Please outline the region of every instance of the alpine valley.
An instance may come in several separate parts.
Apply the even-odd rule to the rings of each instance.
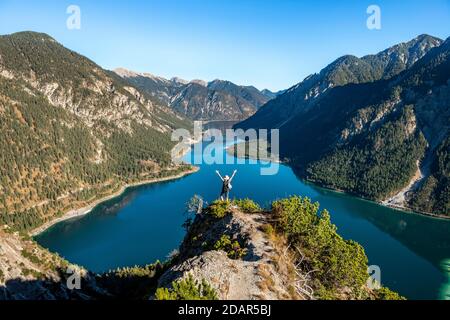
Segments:
[[[106,70],[87,58],[64,47],[46,33],[20,32],[0,37],[0,300],[42,300],[151,299],[165,300],[230,299],[235,300],[314,299],[373,300],[404,299],[401,295],[378,283],[368,283],[369,258],[359,240],[370,246],[377,242],[377,236],[403,244],[397,249],[433,276],[420,278],[434,284],[421,288],[422,282],[411,290],[416,296],[436,297],[438,289],[447,294],[444,272],[435,266],[448,258],[448,222],[417,215],[409,220],[411,228],[399,235],[406,227],[390,217],[391,209],[370,202],[370,211],[364,212],[355,196],[349,200],[351,210],[327,193],[306,185],[293,174],[291,168],[283,165],[280,174],[271,180],[249,166],[239,168],[233,192],[243,199],[219,201],[212,185],[216,181],[215,170],[231,170],[224,164],[175,164],[171,156],[175,143],[170,136],[175,129],[192,129],[194,120],[241,122],[234,127],[248,129],[281,129],[280,154],[301,178],[332,189],[340,190],[393,206],[445,217],[450,217],[450,41],[423,35],[374,55],[362,57],[344,56],[290,89],[274,92],[221,80],[213,81],[170,79],[124,69]],[[352,225],[342,228],[346,238],[338,230],[355,211],[362,211],[374,238],[353,238],[364,232]],[[99,269],[71,265],[87,255],[92,260],[110,257]],[[436,233],[417,244],[413,232],[426,224],[423,235],[431,229]],[[80,275],[81,290],[70,290],[71,273]],[[310,199],[319,195],[330,208],[322,208]],[[377,257],[392,271],[393,257]],[[147,264],[134,266],[135,254],[141,255]],[[66,245],[67,251],[52,250],[54,243]],[[71,235],[66,244],[55,235]],[[179,250],[167,251],[175,240]],[[195,155],[196,147],[182,156]],[[198,190],[207,200],[195,195]]]
[[[190,122],[144,93],[139,91],[111,72],[104,70],[93,62],[65,48],[46,34],[24,32],[0,37],[0,117],[1,121],[0,160],[0,223],[19,230],[30,230],[68,211],[115,192],[126,184],[178,174],[187,169],[171,165],[170,150],[174,144],[169,137],[174,128],[190,127]]]

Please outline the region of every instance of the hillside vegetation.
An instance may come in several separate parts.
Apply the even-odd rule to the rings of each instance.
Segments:
[[[330,188],[347,191],[372,200],[383,201],[397,207],[408,208],[427,213],[450,216],[450,189],[446,155],[449,151],[448,139],[450,134],[450,39],[444,41],[424,35],[409,42],[392,47],[376,55],[359,58],[348,56],[340,58],[316,75],[312,76],[264,106],[251,118],[237,125],[241,128],[262,127],[280,129],[280,156],[292,165],[301,177]]]
[[[48,35],[29,32],[0,36],[0,151],[0,225],[5,224],[19,230],[29,230],[70,209],[78,207],[116,191],[126,183],[175,174],[186,168],[171,166],[170,151],[174,144],[170,139],[170,133],[175,128],[188,127],[189,123],[171,110],[127,84],[119,77],[102,69],[91,61],[63,47]]]
[[[321,299],[356,299],[385,300],[404,298],[384,287],[368,288],[367,258],[362,247],[356,242],[343,239],[338,233],[335,225],[330,222],[330,214],[325,210],[319,211],[319,203],[312,203],[308,198],[294,197],[274,201],[269,209],[265,210],[249,199],[235,200],[231,202],[217,201],[199,211],[192,202],[190,206],[193,216],[186,221],[187,234],[178,251],[172,253],[164,263],[157,261],[148,265],[121,268],[101,274],[96,274],[72,265],[8,228],[0,229],[0,299],[50,299],[93,300],[116,299],[139,300],[145,299],[174,300],[294,299],[298,300]],[[67,272],[68,268],[75,270],[81,275],[81,290],[70,290],[67,286],[71,274]]]

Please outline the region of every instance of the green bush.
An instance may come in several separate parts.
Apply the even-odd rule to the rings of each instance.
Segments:
[[[377,300],[406,300],[405,298],[401,296],[397,293],[392,291],[388,288],[384,287],[381,288],[375,291],[376,299]]]
[[[256,203],[252,200],[247,198],[245,199],[241,199],[232,201],[234,202],[232,203],[240,208],[240,210],[241,210],[246,213],[254,213],[259,212],[261,211],[261,207]]]
[[[314,270],[316,295],[320,298],[333,298],[339,289],[350,288],[356,297],[365,284],[368,277],[367,270],[368,260],[362,247],[354,241],[347,241],[337,234],[335,225],[331,223],[329,213],[325,210],[318,214],[320,204],[312,203],[308,198],[294,197],[277,201],[272,204],[273,212],[277,220],[276,228],[285,235],[292,246],[300,248],[305,257],[305,262],[309,270]]]
[[[221,250],[226,252],[228,257],[232,259],[239,259],[243,257],[246,253],[246,249],[242,248],[238,241],[232,241],[229,235],[222,235],[222,237],[215,243],[214,248],[216,250]]]
[[[24,250],[21,251],[22,256],[27,259],[31,261],[33,263],[37,265],[41,264],[41,260],[35,254],[24,249]]]
[[[207,213],[219,219],[223,218],[230,213],[230,201],[225,201],[217,200],[212,203],[207,209]]]
[[[157,288],[158,279],[166,269],[165,265],[158,261],[155,263],[144,266],[140,266],[120,268],[97,276],[98,282],[112,294],[117,298],[122,298],[128,300],[138,300],[147,299],[154,293]]]
[[[156,300],[218,300],[217,294],[215,290],[204,280],[200,283],[193,279],[192,275],[189,275],[188,278],[176,281],[172,283],[172,289],[162,288],[158,288],[156,292]]]
[[[272,236],[273,235],[275,231],[272,225],[270,224],[265,224],[261,227],[263,232],[269,236]]]

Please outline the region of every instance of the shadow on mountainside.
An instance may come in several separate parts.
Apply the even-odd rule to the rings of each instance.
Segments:
[[[67,285],[67,275],[64,270],[60,269],[57,270],[59,280],[49,278],[30,280],[20,278],[7,280],[5,284],[0,286],[0,301],[5,300],[107,300],[116,299],[139,300],[147,299],[156,291],[158,278],[164,270],[163,266],[159,264],[155,264],[144,267],[127,268],[99,275],[95,275],[89,272],[82,276],[81,281],[80,289],[69,289]]]
[[[68,289],[65,283],[51,279],[35,280],[29,280],[18,278],[16,279],[9,280],[2,286],[0,286],[0,300],[90,300],[98,298],[98,295],[94,295],[87,288],[79,290],[72,290]]]

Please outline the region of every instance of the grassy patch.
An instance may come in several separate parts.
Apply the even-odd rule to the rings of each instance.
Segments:
[[[236,200],[233,201],[233,204],[239,207],[240,210],[246,213],[256,213],[261,211],[262,210],[260,206],[252,200],[247,198],[246,199],[242,199]]]
[[[216,250],[221,250],[226,252],[228,257],[232,259],[239,259],[243,257],[246,253],[246,249],[242,248],[239,242],[237,241],[232,241],[229,235],[222,235],[220,239],[215,243],[214,248]]]
[[[208,214],[216,218],[221,219],[231,213],[230,208],[231,201],[225,201],[217,200],[212,203],[206,210],[207,214]]]

